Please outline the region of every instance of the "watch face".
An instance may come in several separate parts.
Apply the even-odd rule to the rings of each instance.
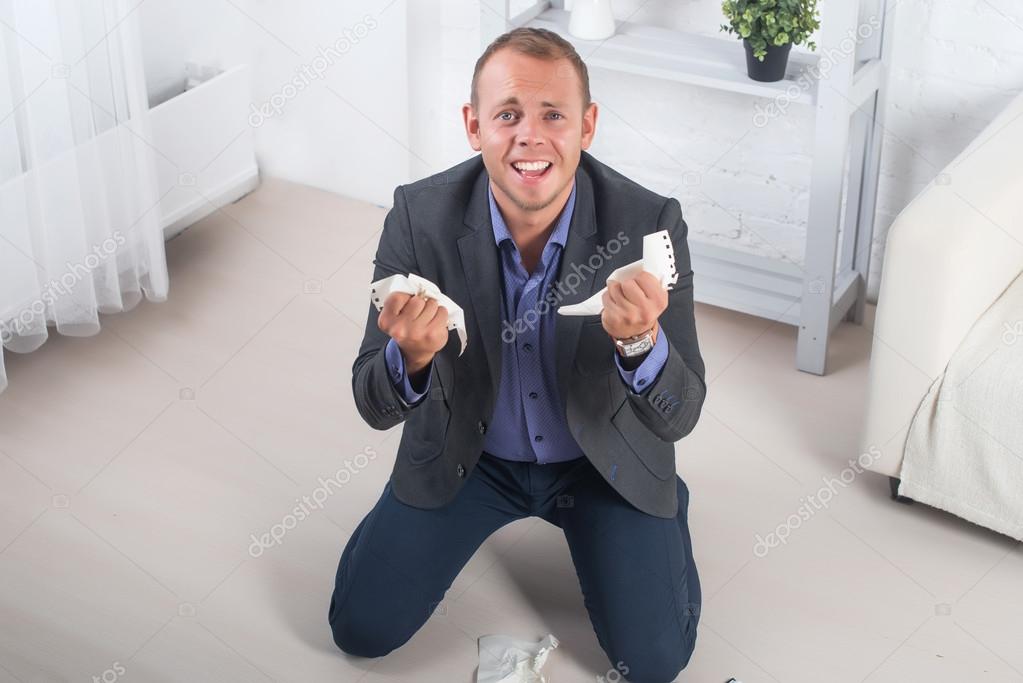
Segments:
[[[623,354],[627,357],[635,356],[644,353],[653,347],[653,343],[649,334],[643,338],[632,343],[622,344]]]

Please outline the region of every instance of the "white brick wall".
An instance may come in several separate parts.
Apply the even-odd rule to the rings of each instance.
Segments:
[[[757,101],[753,98],[591,68],[591,91],[601,109],[597,135],[590,151],[601,160],[656,191],[680,198],[693,237],[752,252],[802,262],[810,171],[812,124],[808,107],[797,105],[762,129],[750,125]],[[895,215],[969,143],[1023,87],[1023,4],[1016,0],[899,0],[884,145],[875,244],[868,287],[870,299],[876,300],[884,239]],[[430,162],[439,169],[471,156],[458,111],[467,98],[473,66],[480,52],[479,22],[480,0],[444,0],[439,37],[443,46],[443,74],[435,75],[443,141],[441,157]],[[613,0],[617,17],[679,29],[718,37],[721,18],[718,0]],[[699,177],[699,184],[682,181]]]

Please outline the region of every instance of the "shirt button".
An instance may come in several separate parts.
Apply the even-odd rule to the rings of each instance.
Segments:
[[[533,391],[532,391],[527,395],[532,399],[536,399],[538,396],[537,392]]]
[[[533,347],[530,343],[526,342],[528,343],[523,344],[523,349],[526,351],[532,351]]]
[[[487,425],[484,421],[480,420],[477,424],[477,428],[479,433],[481,434],[485,434],[487,429]]]
[[[539,442],[540,442],[543,440],[543,436],[541,435],[537,435],[534,437],[534,441]]]
[[[647,380],[645,379],[639,379],[637,382],[638,385],[641,386],[645,385]]]
[[[456,470],[458,476],[460,477],[464,477],[465,473],[465,469],[462,464],[458,464]]]

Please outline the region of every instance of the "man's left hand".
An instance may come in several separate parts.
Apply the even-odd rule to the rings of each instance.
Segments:
[[[668,292],[652,274],[642,271],[638,276],[622,282],[609,281],[602,299],[604,307],[601,318],[604,329],[613,339],[622,339],[638,335],[656,327],[658,318],[668,307]],[[657,329],[653,329],[656,340]]]

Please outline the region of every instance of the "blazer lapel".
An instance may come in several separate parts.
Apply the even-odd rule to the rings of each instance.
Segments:
[[[477,178],[472,190],[469,203],[464,216],[464,223],[473,230],[459,237],[457,241],[462,267],[468,285],[474,317],[477,321],[490,372],[494,399],[501,374],[502,351],[501,334],[501,292],[502,280],[497,248],[494,238],[489,206],[488,189],[489,177],[484,168]]]

